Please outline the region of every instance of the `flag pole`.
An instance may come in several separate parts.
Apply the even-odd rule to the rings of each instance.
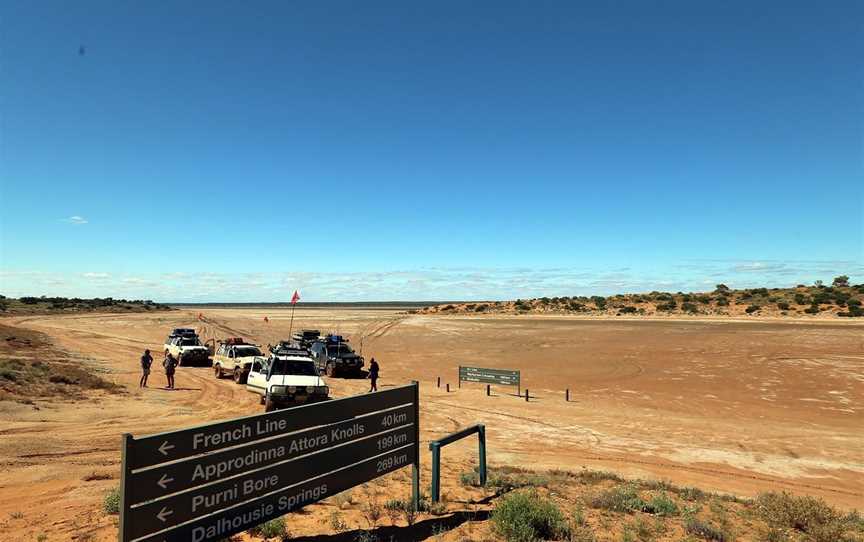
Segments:
[[[289,332],[288,339],[290,342],[291,338],[293,329],[293,325],[294,311],[296,308],[296,303],[292,303],[292,311],[290,323],[289,328]]]
[[[289,334],[288,339],[290,342],[293,329],[293,324],[294,312],[296,308],[296,305],[299,300],[299,295],[296,289],[291,299],[292,309],[291,317],[289,327]]]

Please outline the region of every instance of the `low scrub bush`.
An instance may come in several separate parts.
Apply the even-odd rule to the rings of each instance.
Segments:
[[[745,310],[746,314],[751,314],[755,312],[757,312],[762,308],[758,305],[749,305]]]
[[[683,303],[682,304],[681,309],[686,312],[691,314],[699,312],[697,307],[694,303],[690,302],[685,302]]]
[[[786,302],[778,302],[777,305],[778,309],[783,310],[781,311],[786,311],[790,310],[790,304]]]
[[[759,495],[755,502],[756,513],[772,528],[787,528],[806,533],[813,542],[841,541],[846,539],[844,532],[849,528],[864,530],[864,526],[858,525],[849,521],[850,516],[842,516],[822,499],[808,496],[795,496],[785,492],[767,492]]]
[[[284,518],[280,517],[266,522],[249,530],[249,534],[267,539],[273,538],[282,539],[286,538],[288,535],[288,530]]]
[[[113,515],[119,514],[120,510],[120,491],[119,487],[115,487],[108,491],[108,492],[103,499],[103,510],[106,514]]]
[[[630,484],[624,484],[600,492],[591,499],[590,504],[593,508],[603,509],[616,512],[625,513],[629,513],[646,510],[647,506],[646,502],[640,497],[635,487]]]
[[[560,540],[569,538],[571,530],[564,516],[555,504],[539,495],[534,491],[513,493],[504,497],[497,503],[491,517],[494,532],[509,542],[534,542],[540,540]]]
[[[706,522],[696,518],[690,518],[685,523],[685,531],[690,534],[707,541],[716,542],[727,542],[732,538],[720,529]]]
[[[677,504],[666,493],[662,493],[654,496],[648,501],[648,506],[654,514],[661,516],[668,517],[677,515],[679,511]]]

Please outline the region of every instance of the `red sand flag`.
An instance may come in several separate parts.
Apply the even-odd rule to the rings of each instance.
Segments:
[[[290,301],[292,305],[296,304],[300,299],[299,293],[296,289]]]

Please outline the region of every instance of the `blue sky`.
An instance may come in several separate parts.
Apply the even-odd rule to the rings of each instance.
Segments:
[[[145,297],[166,301],[280,301],[299,287],[307,300],[506,298],[660,289],[700,289],[719,281],[741,286],[786,285],[845,273],[864,281],[864,35],[862,2],[362,2],[0,2],[0,290],[7,295],[37,294]]]

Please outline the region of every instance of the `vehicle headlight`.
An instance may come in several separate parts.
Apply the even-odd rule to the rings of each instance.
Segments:
[[[292,393],[292,394],[296,392],[296,387],[294,386],[288,386],[287,389],[288,393]]]
[[[286,389],[285,386],[273,386],[271,389],[271,393],[276,394],[284,394]]]

